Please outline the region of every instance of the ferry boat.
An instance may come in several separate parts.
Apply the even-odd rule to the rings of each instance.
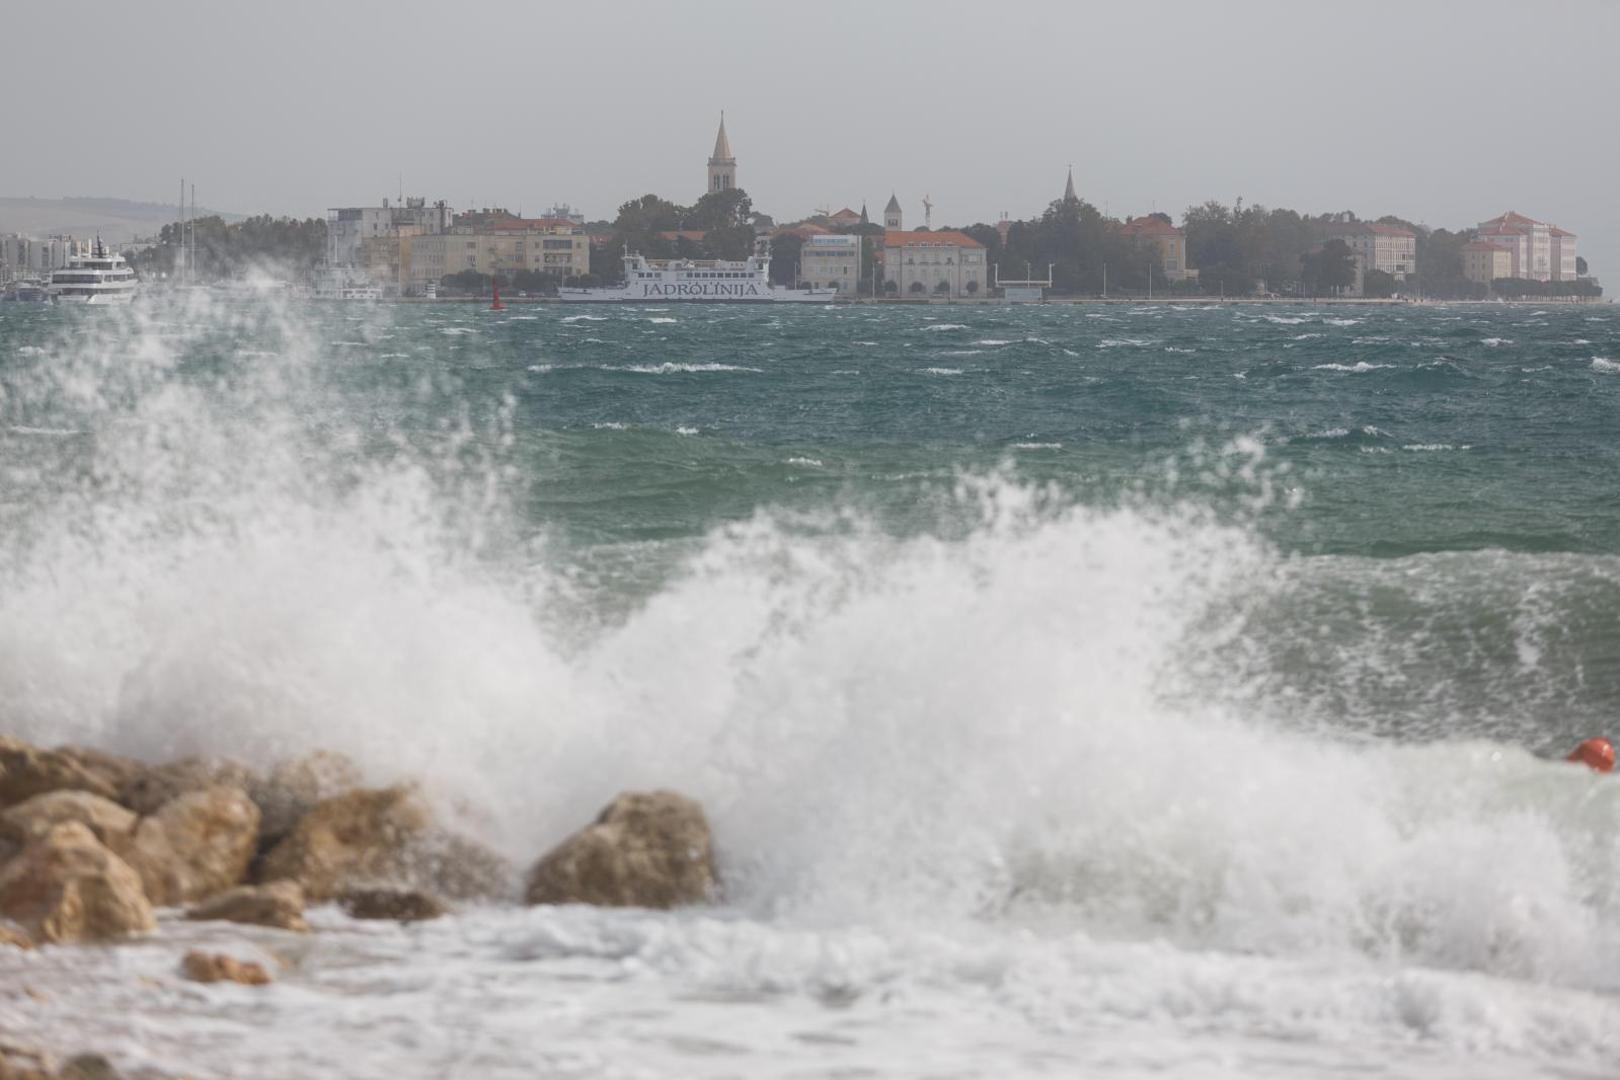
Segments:
[[[103,305],[128,304],[134,300],[138,285],[136,275],[121,256],[109,251],[98,236],[89,254],[70,257],[67,267],[53,271],[47,291],[54,302]]]
[[[748,259],[739,261],[679,259],[653,260],[626,250],[623,257],[624,284],[601,288],[561,288],[557,295],[563,302],[831,302],[838,293],[832,289],[789,289],[772,285],[769,279],[770,259],[769,246],[762,243]]]

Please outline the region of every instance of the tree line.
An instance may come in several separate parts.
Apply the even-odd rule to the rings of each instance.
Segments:
[[[144,251],[128,253],[125,257],[142,277],[170,276],[182,265],[182,239],[194,237],[195,262],[192,268],[195,279],[206,282],[233,278],[258,267],[292,277],[304,276],[326,257],[327,221],[319,218],[300,219],[260,215],[229,224],[217,216],[200,217],[189,223],[189,229],[177,222],[161,227],[157,245]]]

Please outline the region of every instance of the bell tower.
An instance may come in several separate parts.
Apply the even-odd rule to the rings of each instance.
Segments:
[[[901,207],[895,194],[891,194],[891,198],[886,205],[884,213],[884,220],[885,228],[889,230],[901,230],[903,217]]]
[[[736,188],[736,160],[732,153],[725,126],[723,111],[721,118],[713,153],[708,162],[708,193],[715,193]]]

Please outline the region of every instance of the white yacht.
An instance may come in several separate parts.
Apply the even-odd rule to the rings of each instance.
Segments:
[[[121,256],[109,251],[98,236],[89,254],[77,254],[71,257],[67,266],[52,273],[48,288],[51,299],[57,302],[105,305],[132,303],[138,288],[137,276]]]
[[[809,302],[828,303],[838,295],[835,289],[792,289],[775,286],[769,281],[770,255],[768,246],[761,244],[749,259],[736,261],[679,259],[653,260],[627,250],[623,257],[625,283],[603,288],[561,288],[557,296],[563,302]]]

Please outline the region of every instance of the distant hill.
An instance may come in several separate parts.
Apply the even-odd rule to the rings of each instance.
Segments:
[[[138,236],[152,236],[164,225],[178,220],[177,204],[147,203],[109,197],[85,197],[54,199],[25,198],[0,196],[0,233],[21,233],[38,236],[68,234],[78,237],[88,237],[98,234],[111,243],[126,242]],[[229,222],[241,221],[245,216],[198,207],[197,217],[216,215]]]

